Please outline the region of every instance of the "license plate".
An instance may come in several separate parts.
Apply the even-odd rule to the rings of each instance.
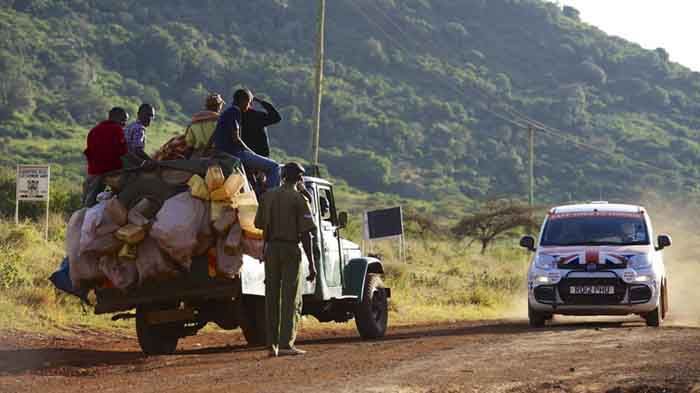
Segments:
[[[569,288],[570,294],[575,295],[615,295],[615,286],[604,286],[598,285],[596,286],[570,286]]]

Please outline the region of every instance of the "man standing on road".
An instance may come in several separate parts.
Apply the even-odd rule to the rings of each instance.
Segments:
[[[128,120],[128,114],[123,108],[115,107],[109,111],[108,119],[99,123],[88,133],[86,147],[84,154],[87,160],[87,176],[84,187],[83,203],[87,206],[91,206],[94,202],[97,195],[104,190],[105,186],[102,180],[102,174],[122,168],[121,156],[127,153],[127,145],[125,139],[123,128],[126,124]]]
[[[300,240],[309,263],[307,281],[313,281],[316,276],[313,254],[312,234],[316,227],[308,202],[297,189],[304,173],[303,167],[299,163],[291,162],[283,167],[283,186],[264,194],[256,215],[255,226],[263,230],[266,247],[264,258],[265,268],[265,285],[267,340],[271,356],[302,355],[306,352],[294,346],[302,302],[301,283],[301,253],[298,247]]]
[[[280,180],[280,171],[278,163],[270,159],[257,154],[250,149],[242,140],[240,127],[241,121],[241,109],[234,103],[220,115],[214,133],[214,145],[216,149],[234,156],[241,160],[246,169],[264,171],[266,178],[266,189],[270,190],[279,186]]]
[[[149,127],[155,115],[155,109],[149,104],[143,104],[138,108],[137,120],[128,126],[124,131],[129,152],[142,156],[147,156],[145,152],[146,138],[146,128]]]
[[[241,135],[244,142],[252,151],[261,156],[266,157],[270,156],[269,138],[267,132],[266,127],[281,122],[281,116],[271,103],[255,97],[248,89],[239,89],[234,94],[234,102],[239,108],[242,114]],[[264,112],[253,109],[255,103],[261,105],[265,110]]]

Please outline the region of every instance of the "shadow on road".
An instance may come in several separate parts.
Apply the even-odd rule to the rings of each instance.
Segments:
[[[100,350],[76,349],[50,348],[37,348],[35,349],[24,349],[0,350],[0,375],[12,375],[45,369],[66,367],[73,368],[85,368],[99,365],[110,366],[135,363],[143,360],[145,356],[138,352],[131,352]]]

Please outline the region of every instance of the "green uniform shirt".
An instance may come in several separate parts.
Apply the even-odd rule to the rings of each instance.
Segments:
[[[309,206],[306,200],[296,189],[294,184],[284,183],[282,186],[265,193],[256,214],[255,221],[255,226],[263,231],[264,238],[268,241],[298,242],[300,233],[316,230],[316,226]]]

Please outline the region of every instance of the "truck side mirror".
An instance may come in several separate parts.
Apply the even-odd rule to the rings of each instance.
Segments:
[[[663,234],[658,236],[657,241],[658,246],[656,248],[657,251],[671,246],[672,242],[671,238],[669,235]]]
[[[535,240],[533,236],[527,235],[521,238],[520,242],[520,246],[527,249],[532,252],[536,251],[535,244]]]
[[[346,212],[340,212],[338,218],[338,227],[341,229],[346,227],[348,222],[348,213]]]

